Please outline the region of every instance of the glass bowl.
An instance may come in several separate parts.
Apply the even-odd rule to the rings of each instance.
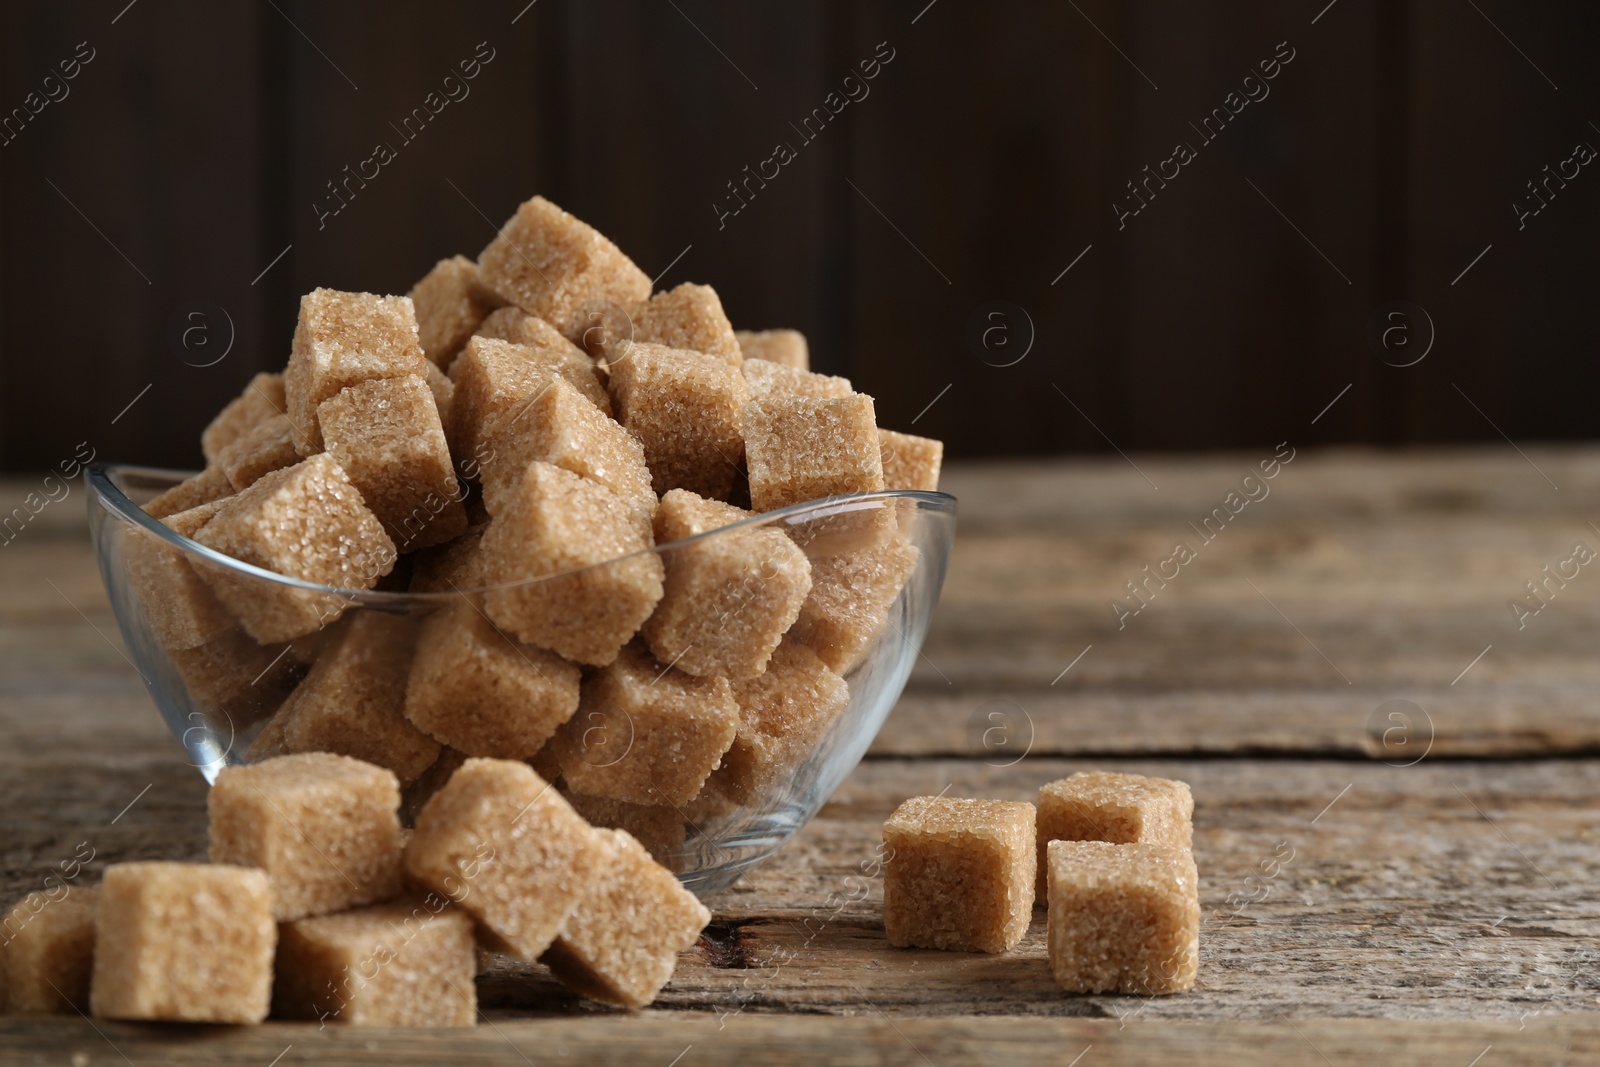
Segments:
[[[568,796],[574,779],[610,796],[573,799],[591,821],[630,829],[695,892],[719,891],[772,854],[815,814],[861,759],[903,690],[923,641],[943,582],[954,532],[956,500],[943,493],[892,491],[836,496],[789,507],[592,567],[499,586],[416,592],[423,564],[402,563],[371,591],[340,590],[296,580],[244,563],[183,537],[140,507],[190,473],[108,464],[88,469],[90,525],[103,581],[127,648],[165,721],[208,782],[225,766],[283,751],[280,708],[322,657],[356,631],[418,627],[443,611],[467,622],[561,605],[564,620],[599,607],[609,583],[652,569],[666,577],[667,597],[688,605],[677,661],[706,677],[720,707],[754,683],[716,681],[713,648],[737,648],[750,633],[773,633],[805,595],[799,617],[783,637],[789,662],[807,665],[809,684],[786,689],[747,738],[750,713],[741,714],[740,737],[697,796],[648,805],[613,784],[679,780],[696,757],[634,717],[649,714],[648,704],[628,703],[651,684],[597,686],[598,668],[582,667],[582,702],[542,752],[516,752],[551,778],[561,767],[555,746],[565,744]],[[295,611],[271,611],[272,618],[305,617],[309,605],[319,622],[304,632],[264,644],[250,635],[249,611],[255,604],[292,605]],[[447,777],[461,754],[448,748],[430,768],[398,767],[411,813]],[[328,746],[379,763],[346,724]],[[779,556],[792,576],[797,547],[809,565],[811,593],[780,576]],[[352,699],[336,713],[402,716],[401,706],[374,709]],[[627,651],[633,662],[671,671],[636,638]],[[530,664],[549,655],[504,633],[484,630],[521,651]],[[407,684],[374,682],[393,706],[418,676],[409,672]]]

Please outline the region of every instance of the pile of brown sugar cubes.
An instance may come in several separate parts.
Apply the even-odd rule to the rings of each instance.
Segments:
[[[1034,803],[919,796],[903,803],[884,825],[884,920],[888,940],[895,946],[1000,953],[1014,948],[1026,933],[1035,902],[1047,905],[1048,954],[1056,984],[1069,992],[1156,995],[1192,989],[1198,969],[1198,875],[1192,852],[1193,794],[1183,781],[1091,771],[1044,785]]]
[[[278,757],[221,772],[208,798],[211,863],[135,862],[109,865],[101,885],[51,901],[24,900],[5,921],[9,942],[0,953],[8,1010],[18,1013],[81,1010],[102,1018],[256,1024],[268,1017],[382,1026],[472,1026],[478,1015],[474,982],[481,945],[523,959],[541,959],[558,979],[581,995],[609,1004],[638,1008],[651,1002],[711,917],[703,905],[625,831],[593,828],[524,761],[469,758],[427,802],[409,834],[400,827],[400,782],[384,768],[327,752]]]

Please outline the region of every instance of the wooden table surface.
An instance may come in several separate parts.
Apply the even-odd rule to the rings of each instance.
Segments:
[[[60,1063],[553,1062],[680,1064],[730,1062],[1158,1064],[1188,1054],[1218,1064],[1412,1062],[1466,1067],[1528,1062],[1593,1063],[1600,1054],[1600,699],[1600,565],[1571,565],[1535,615],[1508,606],[1584,544],[1600,550],[1600,450],[1502,447],[1478,451],[1394,454],[1302,451],[1208,544],[1193,531],[1264,455],[953,466],[945,486],[962,500],[957,547],[933,629],[907,692],[865,761],[814,822],[766,866],[711,901],[715,922],[651,1010],[621,1014],[570,998],[535,965],[502,963],[479,980],[485,1019],[475,1030],[423,1033],[275,1024],[254,1028],[147,1026],[72,1019],[0,1019],[0,1061]],[[1162,998],[1060,995],[1049,980],[1041,911],[1023,944],[1003,957],[893,949],[883,940],[880,883],[865,875],[883,820],[903,797],[927,793],[1029,799],[1041,783],[1089,767],[1180,777],[1193,785],[1203,918],[1199,985],[1191,994]],[[204,784],[168,735],[121,650],[84,531],[82,489],[46,509],[0,553],[0,897],[14,901],[87,842],[99,866],[133,858],[201,859],[205,851]],[[1120,620],[1108,604],[1183,539],[1197,552],[1139,613]],[[15,480],[0,486],[7,508],[30,488]]]

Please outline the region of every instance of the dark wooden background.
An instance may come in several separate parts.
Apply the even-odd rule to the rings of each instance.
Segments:
[[[286,359],[298,294],[317,285],[402,293],[439,256],[478,252],[519,200],[540,191],[608,233],[652,275],[715,284],[737,326],[804,328],[819,368],[848,374],[878,398],[881,422],[947,438],[955,455],[1240,448],[1343,442],[1385,444],[1592,437],[1599,380],[1592,322],[1600,174],[1589,166],[1519,232],[1511,203],[1581,140],[1600,146],[1596,5],[1488,0],[1175,3],[1050,2],[738,3],[725,0],[335,3],[114,0],[77,4],[6,3],[0,29],[0,108],[15,109],[85,40],[96,57],[0,150],[0,465],[22,471],[54,467],[86,440],[102,459],[194,464],[198,430],[253,372]],[[1110,208],[1145,164],[1154,165],[1284,40],[1295,60],[1123,231]],[[1374,310],[1397,298],[1425,307],[1438,337],[1424,361],[1402,369],[1380,363],[1366,337]],[[815,141],[802,147],[791,128],[885,40],[895,58]],[[496,58],[413,142],[404,145],[392,128],[484,41]],[[397,144],[399,156],[320,230],[313,202],[381,140]],[[720,230],[712,203],[782,139],[800,156]],[[1036,336],[1026,358],[1008,367],[1029,329],[1015,310],[1003,321],[1012,347],[987,353],[968,343],[969,325],[995,299],[1025,309]]]

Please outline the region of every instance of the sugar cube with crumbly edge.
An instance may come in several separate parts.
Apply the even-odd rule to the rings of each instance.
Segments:
[[[551,349],[570,355],[587,358],[586,351],[544,320],[515,306],[508,306],[496,310],[486,317],[475,332],[478,336],[502,340],[519,345]]]
[[[503,299],[550,323],[571,341],[578,341],[587,325],[583,309],[590,301],[608,301],[626,306],[643,302],[650,294],[650,278],[602,234],[545,199],[537,196],[523,203],[478,257],[479,279]]]
[[[69,885],[64,882],[48,890],[28,893],[0,922],[0,1009],[11,1014],[69,1014],[88,1011],[90,978],[94,951],[94,919],[98,887]]]
[[[122,547],[129,585],[158,641],[166,649],[191,649],[208,643],[237,624],[192,566],[184,550],[167,543],[155,534],[130,525]],[[185,537],[197,532],[223,506],[219,500],[168,516],[162,523]]]
[[[676,809],[667,805],[641,805],[605,797],[595,797],[573,792],[563,785],[562,792],[577,813],[595,827],[627,831],[646,849],[655,861],[670,868],[674,860],[674,855],[687,838],[684,816]],[[532,763],[538,771],[541,759]],[[559,775],[559,762],[554,771]]]
[[[598,666],[611,662],[652,611],[662,595],[663,564],[635,520],[634,504],[599,484],[547,463],[534,462],[481,538],[482,574],[486,582],[498,584],[485,593],[485,606],[492,620],[524,642],[547,648],[575,662]]]
[[[884,489],[896,490],[937,491],[944,445],[938,440],[879,429]]]
[[[1047,844],[1054,840],[1086,840],[1125,843],[1162,844],[1185,850],[1192,848],[1193,795],[1188,785],[1182,781],[1108,772],[1080,772],[1040,787],[1038,798],[1038,853],[1041,866],[1037,889],[1039,901],[1046,900]]]
[[[222,450],[256,427],[287,411],[285,397],[284,376],[279,373],[258,373],[246,385],[241,394],[222,409],[204,429],[201,439],[202,451],[209,465],[214,464]]]
[[[370,589],[394,567],[396,548],[341,467],[327,454],[318,454],[291,467],[268,474],[231,499],[194,537],[198,542],[234,558],[283,575],[339,589]],[[199,567],[203,577],[254,638],[264,642],[282,641],[310,632],[341,614],[348,602],[340,595],[296,588],[210,564]]]
[[[736,366],[743,362],[740,345],[716,292],[711,286],[691,283],[683,283],[670,290],[657,293],[633,312],[633,340],[659,344],[668,348],[694,351],[721,357]]]
[[[731,683],[740,718],[737,736],[709,783],[735,804],[752,804],[773,793],[816,748],[849,702],[848,685],[805,646],[786,639],[777,649],[763,674]]]
[[[684,805],[696,796],[735,738],[740,717],[729,682],[723,678],[697,678],[657,661],[636,645],[629,645],[613,663],[585,678],[579,710],[557,735],[556,750],[565,781],[575,792],[645,805]]]
[[[746,398],[745,380],[739,368],[720,357],[635,341],[620,360],[610,364],[610,390],[618,421],[642,442],[657,494],[683,487],[706,497],[725,498],[734,485],[743,448],[742,419]]]
[[[746,382],[749,399],[753,401],[770,396],[806,396],[820,398],[840,398],[853,395],[852,384],[846,378],[824,375],[762,359],[746,359],[742,367]]]
[[[854,552],[812,557],[812,590],[789,633],[789,637],[812,648],[831,669],[842,675],[853,669],[884,631],[893,604],[918,564],[920,552],[912,543],[896,536],[883,544]]]
[[[364,609],[349,620],[276,714],[283,718],[283,745],[290,753],[331,752],[372,763],[392,771],[403,785],[413,780],[437,759],[440,746],[436,740],[416,728],[404,715],[407,682],[415,647],[417,625],[414,619]]]
[[[524,762],[473,758],[466,761],[422,809],[405,852],[405,868],[410,878],[447,898],[474,917],[496,949],[529,961],[535,959],[551,945],[578,902],[592,892],[607,854],[588,825],[553,787]]]
[[[1181,992],[1193,987],[1197,973],[1199,929],[1198,876],[1192,852],[1165,844],[1056,840],[1048,845],[1048,952],[1055,981],[1065,991],[1080,993],[1123,993],[1149,996]]]
[[[767,511],[832,495],[884,489],[881,453],[872,398],[861,394],[835,398],[769,396],[751,402],[744,410],[744,437],[752,506],[756,511]]]
[[[318,406],[345,387],[376,378],[424,376],[424,358],[418,337],[414,306],[410,298],[338,291],[319,288],[302,297],[290,360],[284,378],[287,415],[297,429],[296,443],[304,455],[322,450],[323,442],[316,415]]]
[[[327,453],[339,463],[398,549],[405,553],[449,541],[466,531],[466,513],[434,397],[424,378],[414,377],[375,379],[349,386],[325,401],[317,408]]]
[[[521,645],[495,627],[475,604],[464,598],[440,608],[422,624],[416,654],[406,688],[405,713],[413,725],[444,744],[472,756],[520,759],[534,755],[575,712],[579,699],[580,669],[545,650]]]
[[[431,270],[413,286],[408,295],[413,302],[419,341],[424,355],[435,366],[445,368],[494,307],[494,302],[479,284],[477,264],[463,255],[437,261]]]
[[[522,432],[528,427],[528,404],[558,378],[566,381],[607,414],[611,412],[610,399],[586,357],[547,348],[519,345],[497,339],[474,336],[451,365],[450,376],[455,385],[452,416],[452,452],[461,463],[473,457],[479,465],[490,459],[488,439],[496,428],[506,428],[509,433]]]
[[[759,331],[735,331],[744,360],[757,359],[769,361],[804,370],[809,370],[809,356],[806,338],[801,332],[791,329],[771,329]]]
[[[665,577],[663,598],[641,631],[655,657],[695,676],[721,675],[735,680],[760,675],[781,638],[794,622],[811,588],[810,565],[804,552],[779,528],[757,527],[722,532],[663,552]],[[663,497],[655,517],[655,540],[659,545],[687,538],[752,517],[750,512],[676,488]]]
[[[476,949],[472,919],[438,894],[432,893],[343,912],[285,922],[280,929],[273,1000],[274,1017],[363,1026],[418,1027],[463,1027],[476,1025],[477,1009],[475,985]]]
[[[166,490],[149,501],[144,507],[146,513],[157,519],[164,519],[174,514],[233,496],[234,489],[225,472],[219,467],[213,465]]]
[[[657,863],[637,840],[623,830],[594,830],[607,852],[597,884],[579,903],[542,959],[560,981],[587,998],[623,1007],[640,1009],[652,1002],[675,970],[678,954],[693,946],[712,916],[705,906],[667,870]]]
[[[91,984],[92,1014],[101,1018],[259,1024],[269,1013],[277,929],[273,918],[270,882],[265,871],[234,866],[163,862],[133,862],[107,866],[96,910],[94,959]]]
[[[401,892],[400,867],[399,784],[392,771],[345,756],[318,752],[283,756],[252,765],[223,768],[208,795],[210,862],[260,868],[267,872],[272,884],[274,917],[279,921],[329,913],[393,898]]]
[[[1029,803],[918,796],[903,802],[884,825],[884,919],[887,938],[895,946],[998,953],[1014,947],[1026,933],[1032,910],[1036,868],[1034,806]]]
[[[565,380],[555,378],[530,400],[517,418],[503,418],[490,423],[482,439],[487,443],[480,471],[485,506],[492,515],[502,511],[533,460],[549,463],[596,482],[635,504],[638,521],[647,528],[656,505],[651,476],[640,441],[603,413]]]

